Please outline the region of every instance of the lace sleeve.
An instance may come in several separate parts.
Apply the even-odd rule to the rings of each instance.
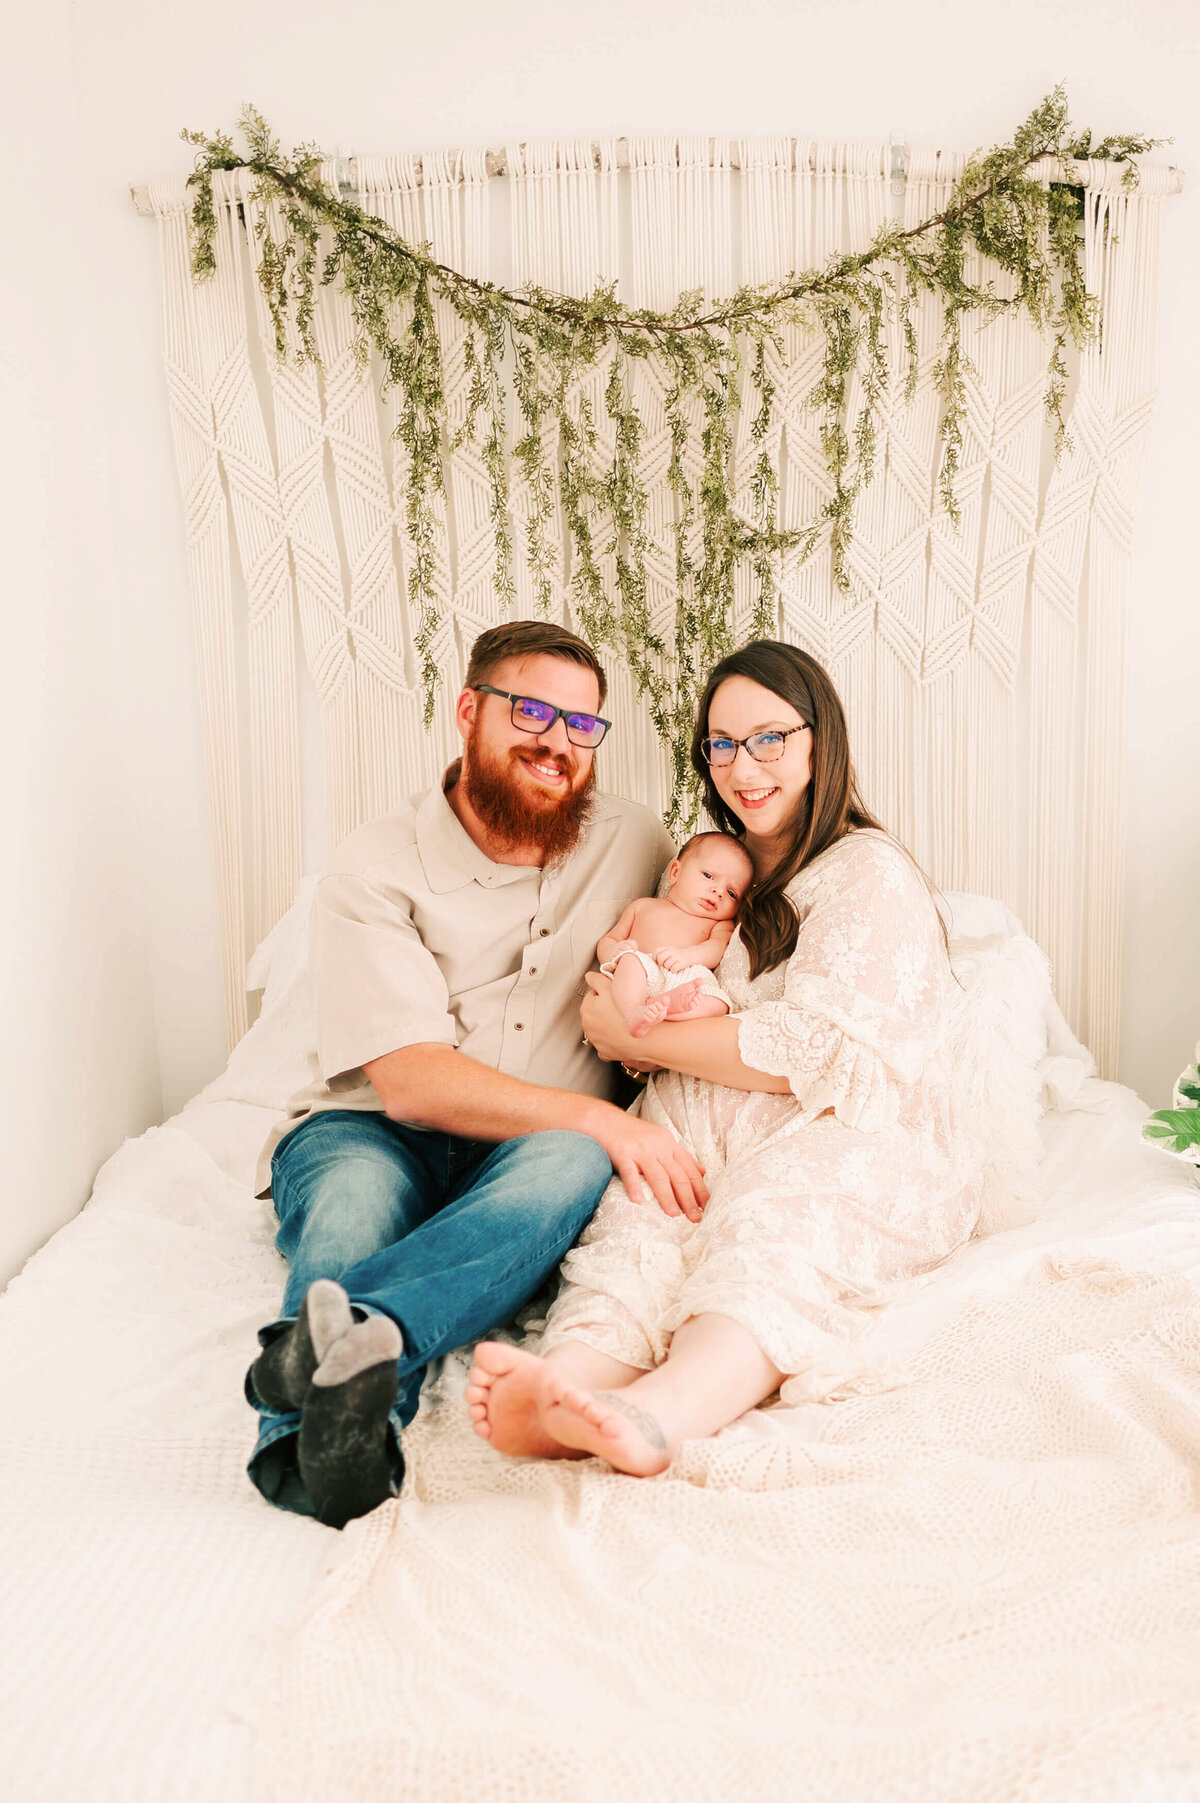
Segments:
[[[782,999],[748,1009],[739,1016],[739,1052],[746,1065],[786,1079],[806,1111],[832,1109],[843,1123],[873,1132],[897,1119],[900,1087],[914,1084],[944,1031],[950,976],[935,908],[916,870],[899,848],[878,835],[854,835],[829,855],[832,864],[819,875],[786,972]]]

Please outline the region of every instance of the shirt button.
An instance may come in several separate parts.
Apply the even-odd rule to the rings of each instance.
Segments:
[[[537,966],[530,966],[528,974],[532,976],[537,974]]]
[[[514,1022],[514,1028],[518,1031],[523,1030],[523,1023],[519,1022]]]
[[[543,927],[539,931],[539,936],[544,937],[549,936],[549,929]]]

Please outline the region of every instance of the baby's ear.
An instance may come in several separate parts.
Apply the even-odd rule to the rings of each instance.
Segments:
[[[665,879],[668,886],[673,886],[677,879],[681,867],[681,863],[680,859],[674,858],[667,867],[665,874]]]

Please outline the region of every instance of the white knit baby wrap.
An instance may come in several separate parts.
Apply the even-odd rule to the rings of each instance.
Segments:
[[[731,1008],[730,998],[717,981],[713,971],[700,964],[687,965],[682,971],[674,972],[664,969],[653,955],[632,948],[628,948],[600,965],[601,972],[611,977],[622,957],[635,957],[641,964],[647,975],[647,996],[653,997],[672,991],[694,980],[701,981],[698,993],[713,997]]]

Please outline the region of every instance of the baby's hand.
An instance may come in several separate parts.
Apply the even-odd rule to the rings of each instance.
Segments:
[[[693,960],[689,956],[687,952],[678,948],[665,947],[655,953],[655,960],[662,969],[672,973],[678,973],[687,968]]]
[[[635,939],[630,938],[614,941],[609,949],[605,962],[610,962],[622,955],[629,952],[635,952],[640,949]]]

